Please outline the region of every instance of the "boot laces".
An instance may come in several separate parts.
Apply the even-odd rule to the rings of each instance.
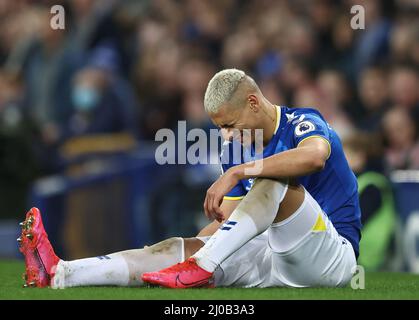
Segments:
[[[199,268],[199,267],[193,259],[189,259],[183,262],[179,263],[178,263],[166,269],[166,271],[173,272],[181,272],[179,271],[188,272],[194,272],[200,269]]]

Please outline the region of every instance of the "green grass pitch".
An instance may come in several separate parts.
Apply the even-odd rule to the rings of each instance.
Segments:
[[[358,299],[362,300],[369,299],[419,299],[419,275],[396,273],[365,273],[365,289],[354,290],[349,286],[345,288],[306,288],[302,289],[280,288],[266,288],[262,289],[256,288],[249,289],[237,288],[195,289],[178,290],[157,288],[146,288],[94,287],[72,288],[61,290],[30,288],[22,288],[22,274],[24,270],[24,265],[22,261],[0,260],[0,299],[24,300],[29,299],[43,300],[60,299],[76,299],[81,300],[92,299],[111,299],[115,300],[128,299],[180,300],[184,299],[193,300],[197,299],[202,300],[246,300],[299,299]]]

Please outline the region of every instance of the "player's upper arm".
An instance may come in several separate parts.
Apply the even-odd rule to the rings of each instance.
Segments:
[[[317,156],[319,156],[325,160],[329,158],[331,151],[330,144],[327,140],[322,137],[318,136],[311,136],[310,139],[307,139],[299,143],[297,147],[309,147],[315,150]]]
[[[327,140],[321,137],[317,136],[312,136],[311,138],[303,141],[299,144],[297,148],[304,148],[302,147],[310,148],[309,153],[310,151],[310,158],[313,164],[313,168],[316,170],[322,170],[324,167],[326,162],[330,155],[330,145]]]
[[[330,157],[332,148],[331,147],[330,137],[330,133],[328,125],[324,120],[317,116],[311,115],[306,116],[303,121],[299,122],[294,125],[294,142],[296,147],[309,146],[311,147],[326,160]]]

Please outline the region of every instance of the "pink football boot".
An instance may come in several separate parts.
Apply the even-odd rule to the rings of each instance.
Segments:
[[[213,273],[210,273],[198,266],[194,258],[190,258],[185,261],[174,265],[156,272],[151,272],[145,273],[141,276],[143,281],[153,285],[157,285],[169,288],[213,288],[214,286],[212,280]]]
[[[17,240],[19,244],[19,249],[25,257],[25,263],[26,271],[24,275],[25,282],[24,287],[45,287],[50,285],[51,279],[54,276],[56,267],[60,259],[56,255],[48,239],[48,236],[43,225],[40,210],[34,207],[27,212],[25,220],[21,223],[22,231],[21,235]]]

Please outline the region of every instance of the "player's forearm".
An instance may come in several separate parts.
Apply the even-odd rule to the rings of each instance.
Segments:
[[[277,179],[299,177],[317,172],[323,169],[326,160],[322,155],[322,153],[311,147],[301,147],[270,156],[261,160],[247,163],[231,168],[232,174],[236,176],[238,180],[252,178],[264,177],[265,178],[273,178]]]

